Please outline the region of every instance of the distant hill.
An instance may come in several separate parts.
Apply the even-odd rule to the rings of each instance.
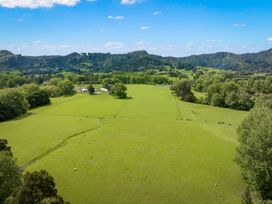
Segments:
[[[56,71],[62,69],[68,70],[87,69],[95,71],[110,71],[114,70],[121,71],[134,71],[152,69],[162,69],[166,66],[180,68],[185,68],[190,69],[196,66],[213,67],[223,69],[253,71],[272,71],[272,49],[256,53],[238,54],[222,52],[212,54],[194,55],[187,57],[176,58],[174,57],[165,57],[149,54],[145,51],[137,51],[124,54],[96,53],[74,53],[64,56],[27,56],[17,55],[5,50],[0,51],[0,70],[42,71],[51,70]]]

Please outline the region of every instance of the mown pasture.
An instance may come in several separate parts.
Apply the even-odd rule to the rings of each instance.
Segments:
[[[30,171],[38,169],[46,169],[54,176],[61,195],[74,204],[87,204],[91,203],[104,204],[149,204],[153,203],[160,204],[229,204],[240,203],[240,198],[244,187],[238,167],[233,160],[237,144],[236,137],[236,129],[247,113],[233,110],[195,104],[185,103],[172,96],[168,87],[163,87],[147,85],[129,85],[128,94],[132,99],[119,100],[107,95],[98,95],[78,94],[72,97],[52,99],[52,105],[32,110],[29,115],[7,122],[0,123],[0,137],[7,139],[20,165]]]

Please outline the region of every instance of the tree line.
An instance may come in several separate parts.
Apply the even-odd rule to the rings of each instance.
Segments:
[[[235,72],[215,71],[211,71],[202,69],[198,69],[194,74],[191,80],[184,78],[178,81],[173,83],[172,88],[171,88],[177,96],[178,96],[183,100],[189,102],[196,102],[202,104],[210,105],[234,109],[239,110],[250,110],[254,106],[256,99],[262,95],[272,94],[272,76],[261,75],[241,76]],[[203,96],[197,98],[193,96],[195,92],[200,92]]]
[[[43,86],[40,86],[36,84],[25,84],[19,87],[14,88],[0,89],[0,121],[5,121],[17,117],[26,113],[30,109],[51,104],[50,97],[68,96],[75,93],[74,89],[74,85],[71,81],[67,80],[58,80],[56,85],[51,84]],[[52,83],[51,82],[53,81],[57,82],[54,80],[48,82]]]

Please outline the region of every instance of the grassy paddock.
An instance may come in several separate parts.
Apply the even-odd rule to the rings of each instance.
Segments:
[[[55,177],[61,195],[75,204],[97,203],[101,204],[112,203],[124,204],[133,203],[137,204],[194,203],[209,204],[240,203],[240,197],[243,187],[238,167],[233,161],[236,144],[236,128],[247,113],[239,111],[188,103],[182,103],[171,95],[168,88],[144,85],[129,85],[129,95],[133,99],[123,100],[115,99],[107,95],[91,96],[87,94],[80,94],[73,97],[53,99],[53,105],[33,110],[29,116],[8,122],[0,123],[0,135],[8,140],[12,146],[14,154],[18,159],[20,165],[25,166],[27,170],[46,169]]]

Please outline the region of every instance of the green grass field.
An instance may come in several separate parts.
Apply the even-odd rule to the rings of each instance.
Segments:
[[[32,110],[30,115],[8,122],[0,123],[0,136],[8,140],[19,163],[28,170],[47,169],[55,178],[59,192],[65,199],[70,201],[74,204],[217,204],[239,204],[244,185],[240,176],[239,167],[233,162],[236,144],[236,128],[248,113],[238,111],[194,104],[184,103],[172,96],[168,88],[144,85],[130,85],[128,94],[133,99],[121,100],[115,99],[107,95],[92,96],[83,94],[71,97],[54,99],[52,105]],[[79,171],[74,171],[75,167]]]

